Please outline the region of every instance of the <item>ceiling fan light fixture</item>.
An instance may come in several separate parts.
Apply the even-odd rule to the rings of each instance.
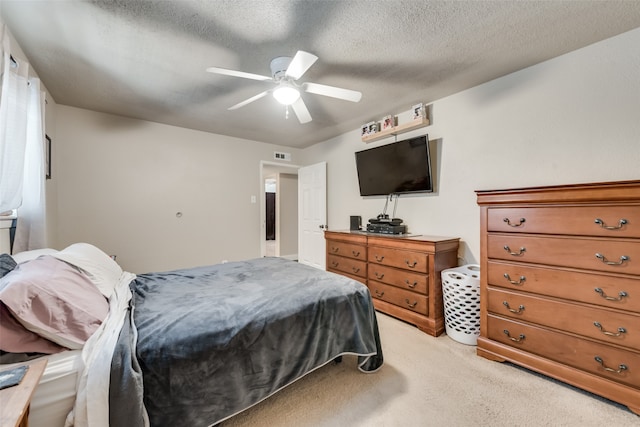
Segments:
[[[290,105],[301,124],[310,122],[312,118],[301,95],[301,91],[307,94],[315,94],[353,102],[359,102],[363,94],[352,90],[308,82],[296,83],[319,58],[311,53],[299,50],[293,58],[284,56],[275,58],[270,62],[271,77],[217,67],[210,67],[205,70],[212,73],[261,81],[270,81],[275,86],[228,108],[228,110],[235,110],[247,105],[271,93],[278,102],[286,107],[284,117],[288,117]]]
[[[290,105],[297,101],[300,97],[300,92],[294,87],[290,85],[286,84],[282,84],[273,91],[273,97],[279,102],[284,105]]]

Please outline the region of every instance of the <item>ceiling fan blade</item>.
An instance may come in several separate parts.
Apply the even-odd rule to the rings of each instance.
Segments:
[[[262,81],[267,80],[272,80],[272,77],[270,77],[249,73],[239,71],[216,67],[210,67],[205,70],[208,72],[236,77],[247,78],[247,79],[260,80]]]
[[[299,122],[302,124],[309,122],[312,120],[311,116],[307,108],[302,99],[303,98],[298,98],[298,100],[294,102],[291,106],[295,113],[298,118]]]
[[[272,90],[268,90],[263,92],[237,104],[233,106],[228,108],[228,110],[234,110],[242,107],[263,97],[267,95]]]
[[[318,57],[310,53],[303,51],[298,51],[292,60],[287,68],[285,75],[295,80],[299,79],[316,61]]]
[[[313,83],[305,83],[302,85],[304,91],[310,93],[336,98],[353,102],[359,102],[362,96],[361,92],[330,86]]]

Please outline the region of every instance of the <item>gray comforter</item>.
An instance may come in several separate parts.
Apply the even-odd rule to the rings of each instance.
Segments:
[[[110,404],[110,422],[112,426],[141,425],[145,415],[140,404],[142,397],[152,426],[206,426],[217,423],[259,402],[302,376],[344,354],[358,354],[359,369],[373,372],[382,365],[383,359],[374,309],[368,289],[354,280],[279,258],[262,258],[253,260],[162,273],[140,274],[131,285],[133,295],[130,319],[122,330],[112,364]]]

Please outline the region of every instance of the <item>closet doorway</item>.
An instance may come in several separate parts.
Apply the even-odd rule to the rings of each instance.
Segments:
[[[299,166],[263,161],[260,167],[260,174],[262,193],[260,198],[261,204],[260,208],[261,214],[261,255],[281,257],[294,260],[298,260],[298,172]]]

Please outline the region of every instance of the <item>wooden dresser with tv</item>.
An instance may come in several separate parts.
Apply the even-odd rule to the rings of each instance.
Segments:
[[[640,415],[640,181],[617,182],[488,191],[477,191],[481,222],[481,333],[478,339],[477,355],[498,361],[509,361],[628,406],[634,412]]]
[[[353,278],[367,285],[370,290],[376,310],[390,315],[412,324],[430,335],[439,336],[444,330],[444,314],[441,283],[441,270],[457,266],[458,238],[426,236],[405,236],[389,235],[352,231],[325,231],[327,270]]]

